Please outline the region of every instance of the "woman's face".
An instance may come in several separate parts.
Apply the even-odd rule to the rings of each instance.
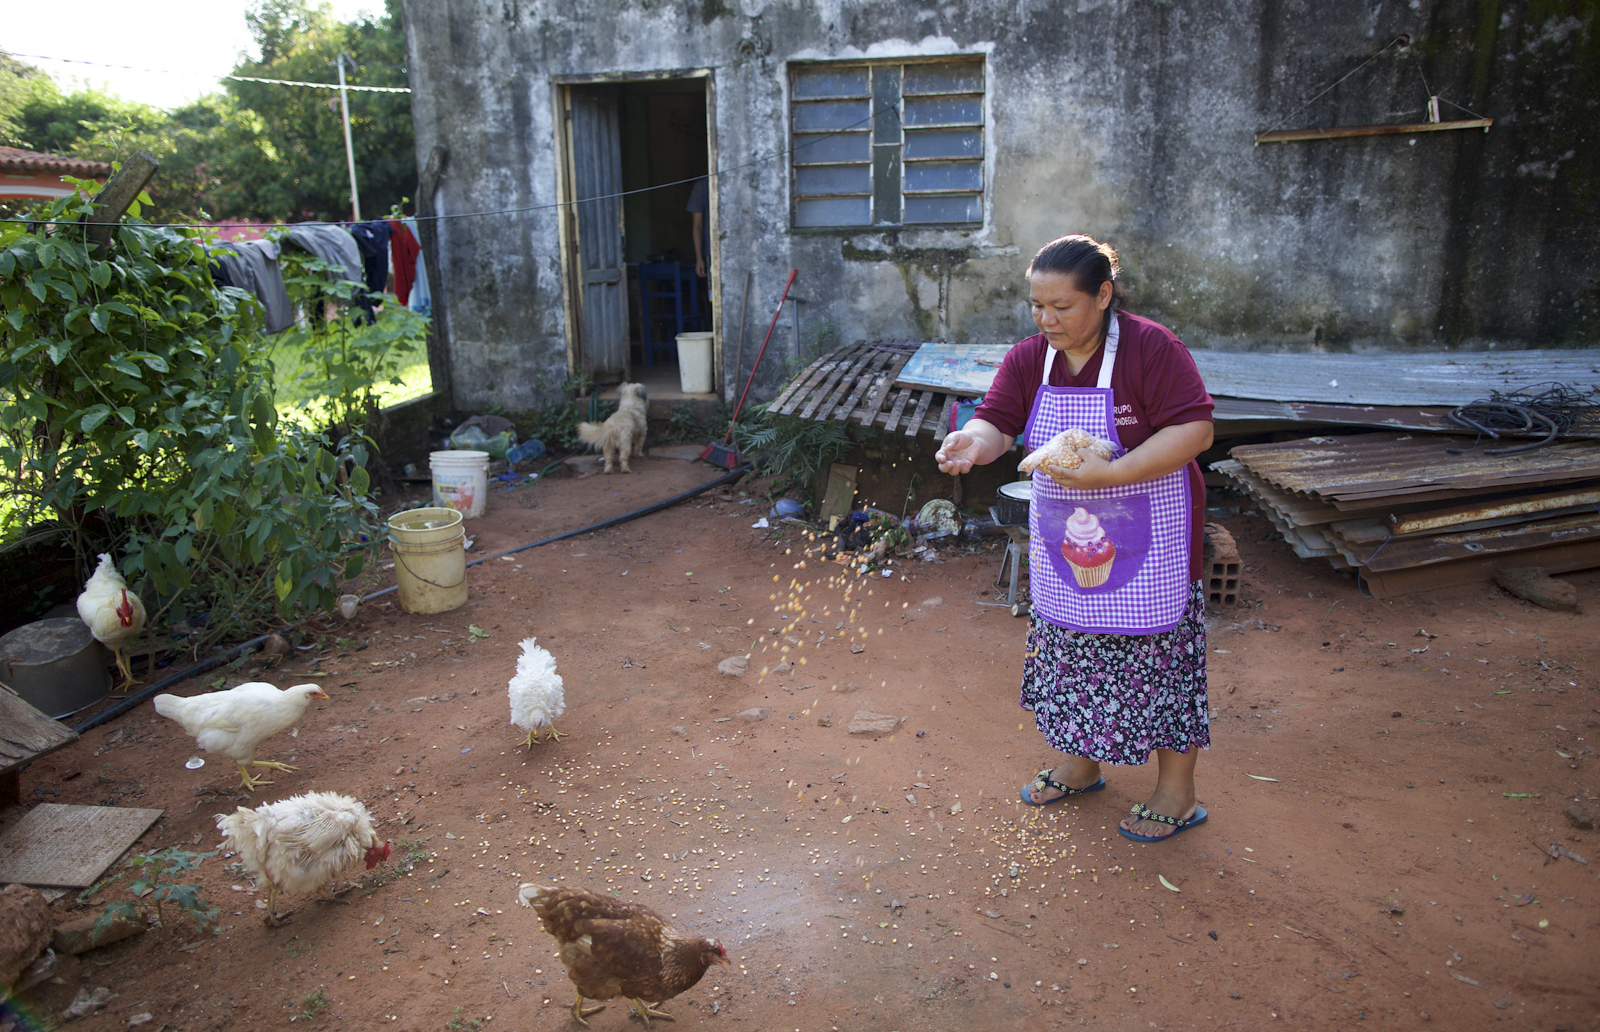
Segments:
[[[1037,272],[1029,276],[1032,317],[1052,348],[1068,351],[1092,351],[1098,345],[1104,325],[1104,314],[1111,301],[1113,288],[1110,282],[1103,283],[1097,295],[1080,291],[1076,278],[1068,274]]]

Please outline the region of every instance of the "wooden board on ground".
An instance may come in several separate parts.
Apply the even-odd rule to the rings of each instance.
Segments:
[[[41,804],[35,807],[0,839],[0,882],[63,888],[84,888],[91,885],[165,812],[157,809]]]
[[[826,524],[832,516],[846,516],[852,509],[859,468],[839,463],[832,463],[830,470],[824,499],[819,516]]]
[[[1003,360],[1012,345],[996,344],[987,345],[971,344],[924,343],[899,373],[897,384],[932,388],[960,393],[965,396],[977,396],[988,390]]]
[[[70,728],[44,714],[4,686],[0,684],[0,806],[20,802],[19,767],[74,741],[79,737]]]

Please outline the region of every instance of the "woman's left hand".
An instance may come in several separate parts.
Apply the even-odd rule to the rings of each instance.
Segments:
[[[1049,475],[1062,487],[1083,490],[1116,486],[1122,482],[1115,475],[1112,464],[1090,449],[1084,448],[1076,451],[1082,461],[1077,469],[1068,469],[1052,466],[1048,468]]]

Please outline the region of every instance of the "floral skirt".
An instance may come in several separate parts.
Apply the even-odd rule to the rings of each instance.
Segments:
[[[1027,640],[1020,705],[1034,713],[1037,728],[1055,750],[1108,764],[1144,764],[1154,748],[1183,752],[1210,745],[1205,661],[1204,582],[1194,582],[1186,610],[1175,627],[1166,632],[1144,636],[1072,632],[1033,616]]]

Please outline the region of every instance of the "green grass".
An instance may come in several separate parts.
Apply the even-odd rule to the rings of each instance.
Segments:
[[[431,374],[424,342],[418,341],[397,354],[401,365],[397,375],[401,384],[384,383],[376,385],[379,407],[387,407],[423,396],[432,390]],[[274,348],[272,355],[275,371],[276,406],[280,419],[301,422],[305,420],[305,403],[311,398],[297,379],[305,363],[301,355],[286,348]]]
[[[300,1017],[305,1018],[312,1018],[324,1012],[328,1007],[328,1001],[324,990],[319,988],[304,995],[301,1000],[302,1011]]]

